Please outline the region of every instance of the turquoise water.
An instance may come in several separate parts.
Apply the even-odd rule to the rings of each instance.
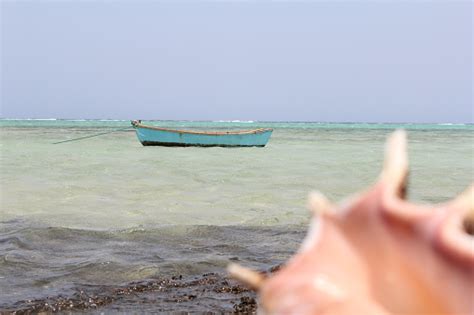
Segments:
[[[334,201],[339,201],[373,184],[381,170],[385,138],[395,129],[408,129],[410,172],[409,198],[420,203],[435,203],[447,201],[474,181],[474,126],[459,124],[372,124],[288,122],[213,122],[163,121],[143,122],[165,127],[195,129],[251,129],[259,127],[275,128],[266,148],[193,148],[142,147],[132,130],[121,130],[97,137],[54,145],[55,142],[126,128],[130,121],[89,120],[0,120],[1,177],[0,250],[0,287],[12,289],[0,295],[0,306],[11,306],[17,301],[49,295],[72,294],[79,283],[89,285],[122,283],[178,273],[193,275],[205,272],[221,272],[230,259],[237,257],[244,264],[262,269],[282,262],[296,249],[308,222],[309,214],[305,206],[307,193],[317,189]]]
[[[143,120],[143,123],[167,127],[228,128],[253,128],[256,126],[263,128],[277,128],[281,129],[286,128],[292,129],[297,128],[307,128],[312,129],[323,128],[337,129],[341,128],[352,129],[394,129],[423,130],[474,130],[474,124],[450,123],[426,123],[422,124],[418,123],[338,123],[316,122],[271,122],[249,121],[240,121],[238,120],[230,121],[147,121]],[[99,120],[75,119],[0,119],[0,127],[100,127],[125,127],[130,125],[130,120],[109,120],[105,119]]]

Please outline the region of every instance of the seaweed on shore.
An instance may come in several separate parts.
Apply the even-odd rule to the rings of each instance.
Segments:
[[[22,314],[68,312],[91,312],[108,310],[113,311],[132,311],[137,308],[145,308],[147,312],[192,311],[197,312],[256,313],[257,306],[255,293],[246,287],[227,277],[217,273],[209,273],[196,277],[174,276],[170,278],[156,279],[130,283],[126,285],[117,287],[105,286],[98,286],[77,288],[77,292],[70,296],[55,296],[42,299],[21,301],[0,310],[0,314]]]

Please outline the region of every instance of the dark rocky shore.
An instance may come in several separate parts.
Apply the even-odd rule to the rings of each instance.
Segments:
[[[0,310],[0,314],[24,314],[47,313],[76,313],[127,312],[133,312],[137,305],[140,304],[140,309],[149,312],[168,312],[243,313],[256,313],[256,294],[236,281],[218,273],[209,273],[196,277],[174,276],[170,278],[156,279],[131,283],[123,286],[111,287],[112,286],[78,288],[76,293],[71,296],[56,296],[38,300],[31,300],[21,301]]]

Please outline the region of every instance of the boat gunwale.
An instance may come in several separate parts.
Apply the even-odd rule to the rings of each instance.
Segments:
[[[138,123],[138,124],[133,125],[134,128],[142,128],[170,132],[183,134],[184,133],[189,134],[212,135],[228,135],[251,134],[255,134],[274,131],[270,128],[261,128],[250,130],[229,131],[225,132],[213,131],[203,131],[183,130],[171,129],[160,127],[153,126],[149,126]]]

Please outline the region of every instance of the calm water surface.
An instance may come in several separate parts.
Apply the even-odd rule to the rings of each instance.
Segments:
[[[410,187],[409,198],[421,203],[436,203],[446,201],[463,190],[473,181],[474,125],[420,125],[222,122],[150,122],[155,125],[198,129],[245,129],[270,126],[275,129],[267,148],[186,148],[142,147],[132,130],[124,130],[85,140],[53,145],[54,142],[128,127],[128,121],[40,121],[0,120],[1,177],[0,248],[0,308],[10,307],[20,300],[72,294],[79,286],[114,285],[161,276],[180,274],[195,275],[207,272],[223,272],[229,260],[238,260],[243,264],[262,269],[281,263],[293,253],[304,234],[310,215],[305,207],[307,194],[313,190],[319,190],[333,200],[338,201],[365,188],[376,180],[382,165],[384,142],[388,134],[397,128],[409,129]]]

